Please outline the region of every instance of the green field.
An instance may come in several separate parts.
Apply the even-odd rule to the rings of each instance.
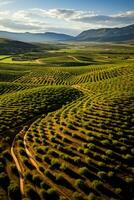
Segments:
[[[48,44],[40,45],[39,47],[25,52],[1,52],[0,59],[0,157],[0,200],[66,200],[134,200],[134,135],[134,86],[133,82],[134,72],[134,46],[130,44],[101,44],[79,43],[72,43],[64,44]]]

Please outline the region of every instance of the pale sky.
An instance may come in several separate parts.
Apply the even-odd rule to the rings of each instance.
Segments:
[[[6,31],[19,32],[44,32],[48,31],[64,33],[74,35],[79,34],[81,31],[89,29],[107,27],[120,27],[132,24],[134,24],[134,0],[89,0],[67,0],[66,2],[62,0],[4,0],[0,0],[0,30]]]

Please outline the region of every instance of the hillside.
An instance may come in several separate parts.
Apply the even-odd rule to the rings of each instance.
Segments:
[[[82,42],[75,44],[67,44],[66,48],[56,50],[43,53],[44,57],[38,58],[34,63],[26,64],[20,59],[20,55],[16,55],[10,56],[20,60],[16,63],[3,63],[6,58],[0,62],[0,199],[5,200],[91,200],[130,200],[134,199],[134,169],[133,165],[134,153],[134,86],[133,82],[134,72],[134,46],[127,44],[91,44]],[[1,43],[9,45],[10,41],[1,39]]]
[[[120,28],[109,28],[95,29],[97,30],[93,29],[84,31],[77,36],[76,39],[76,40],[81,41],[96,41],[100,42],[104,41],[105,42],[120,41],[124,41],[133,40],[134,38],[134,25],[131,25],[126,27]]]
[[[30,51],[35,50],[38,48],[37,46],[29,43],[25,43],[23,42],[17,41],[6,39],[0,38],[0,54],[12,54],[21,53],[25,53]]]

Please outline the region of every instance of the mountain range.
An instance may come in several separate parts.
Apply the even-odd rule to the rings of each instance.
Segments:
[[[52,32],[40,33],[28,33],[30,32],[22,33],[16,33],[10,32],[0,31],[0,38],[4,38],[14,40],[26,42],[38,42],[40,43],[48,41],[70,41],[74,39],[74,37],[66,34],[56,33]]]
[[[134,38],[134,24],[126,27],[120,28],[108,28],[96,29],[98,30],[93,29],[85,31],[84,31],[77,36],[76,39],[76,40],[81,41],[90,41],[107,42],[120,41],[133,40]]]
[[[38,42],[40,43],[48,41],[76,41],[103,42],[119,42],[123,41],[134,40],[134,24],[125,27],[119,28],[110,28],[92,29],[81,32],[78,36],[73,36],[65,34],[51,32],[39,33],[28,33],[30,32],[22,33],[17,33],[2,31],[0,31],[0,38],[3,38],[15,40],[26,42]]]

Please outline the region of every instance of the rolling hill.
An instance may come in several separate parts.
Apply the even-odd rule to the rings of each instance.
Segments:
[[[38,48],[37,46],[32,44],[18,41],[7,39],[0,38],[0,54],[13,54],[20,53],[24,53],[34,50]]]

